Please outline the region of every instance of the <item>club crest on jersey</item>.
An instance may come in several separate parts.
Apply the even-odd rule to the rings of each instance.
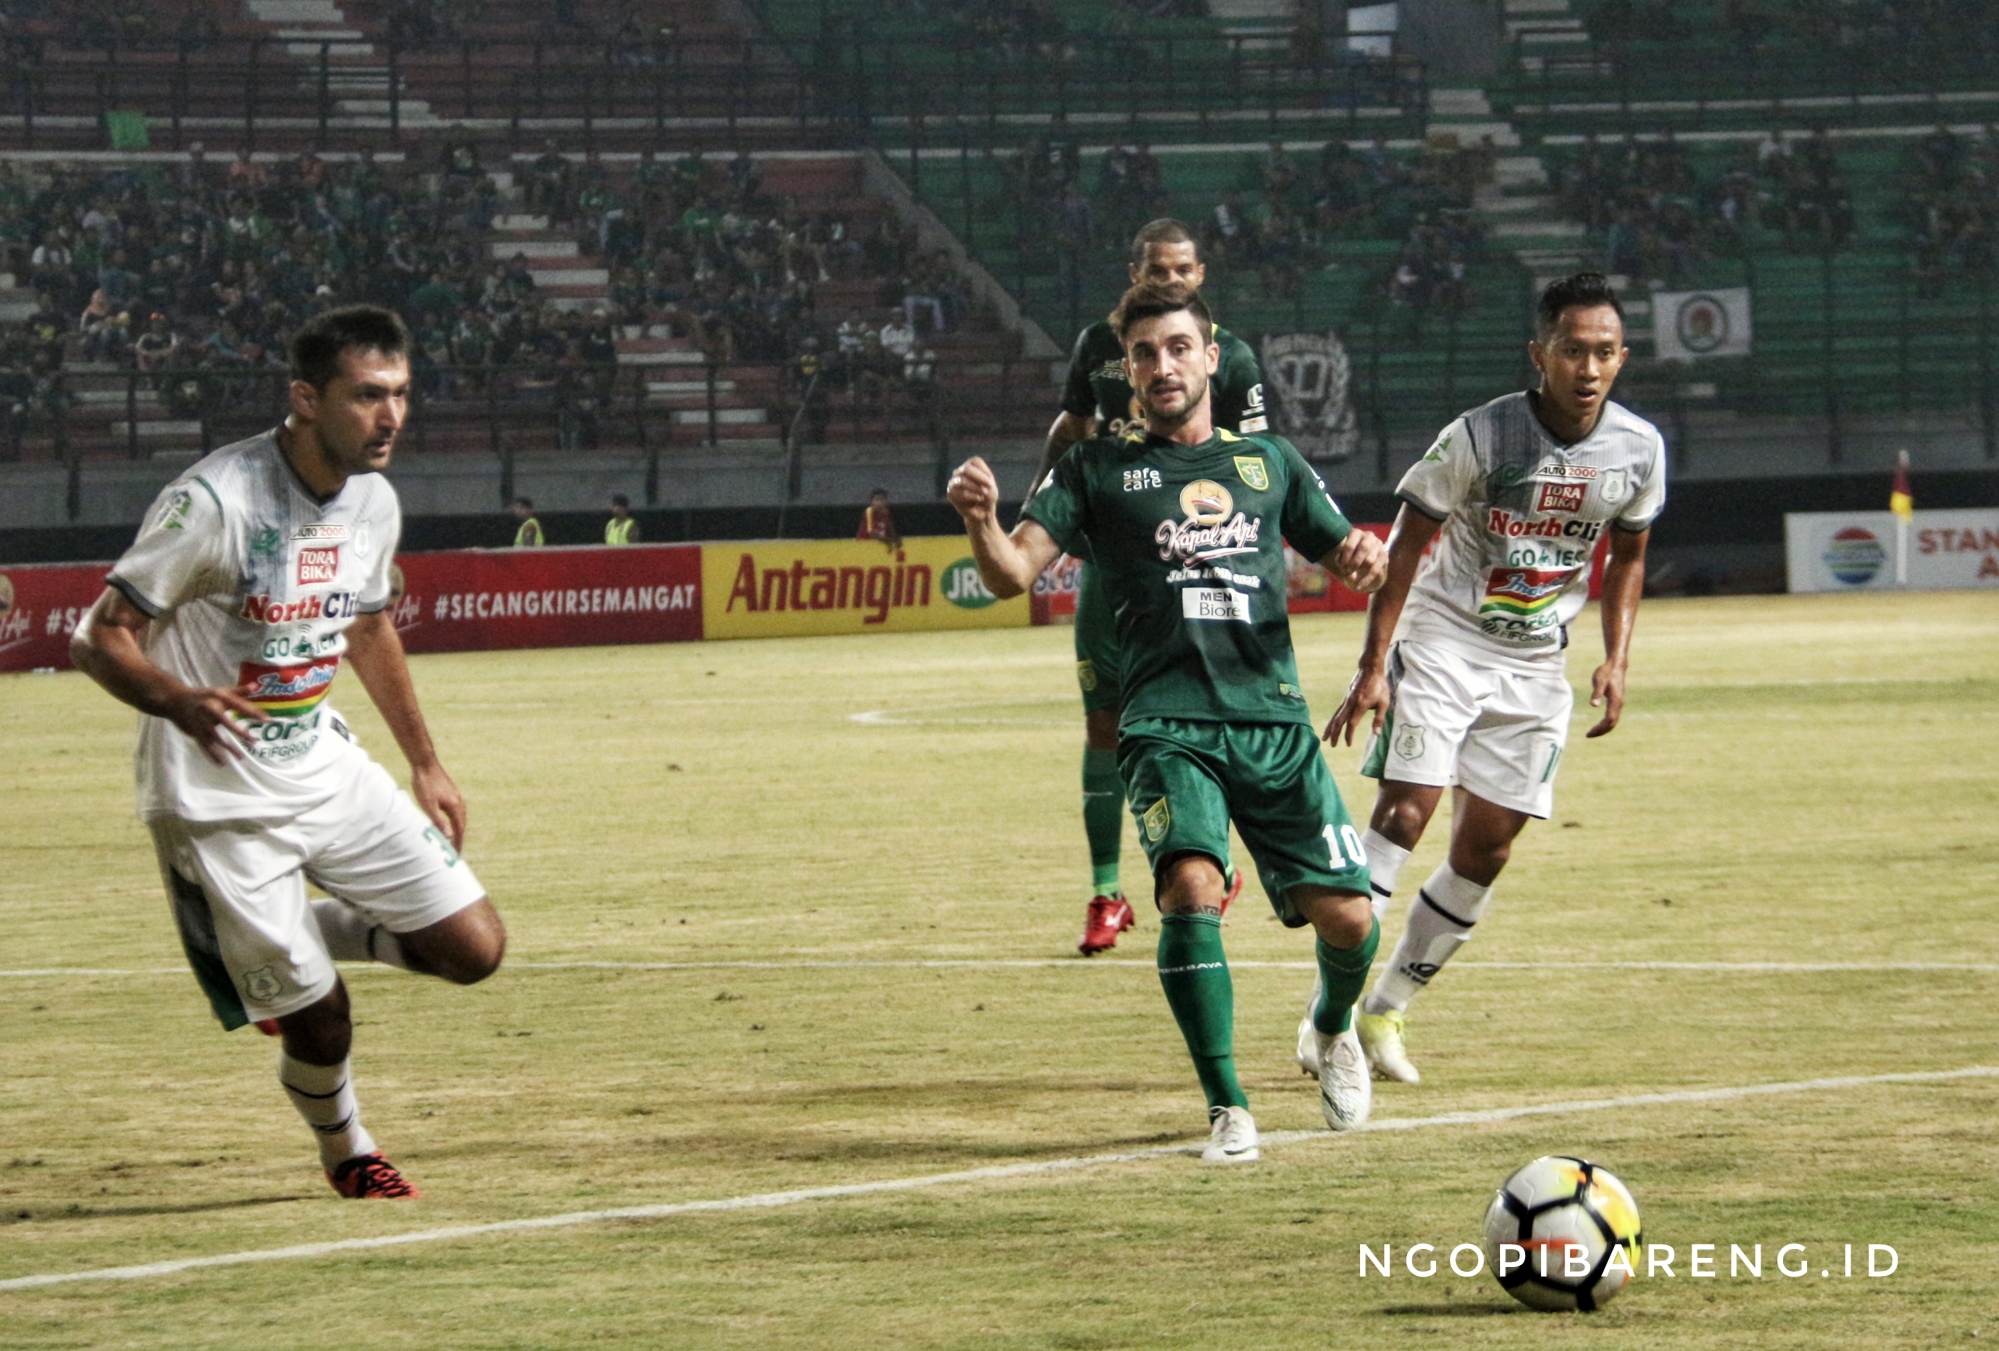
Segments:
[[[1211,480],[1201,479],[1189,483],[1181,490],[1179,500],[1182,511],[1188,522],[1205,527],[1217,526],[1228,518],[1234,506],[1232,494],[1223,486]]]
[[[322,546],[306,545],[299,548],[297,555],[296,584],[302,586],[332,583],[337,579],[340,545],[336,544]]]
[[[1237,456],[1232,459],[1239,475],[1248,487],[1256,491],[1266,491],[1270,486],[1266,467],[1261,457],[1247,456]]]
[[[1608,505],[1614,507],[1623,503],[1629,496],[1631,492],[1627,471],[1620,469],[1611,469],[1603,471],[1599,481],[1602,500]]]
[[[1425,746],[1425,728],[1419,725],[1406,725],[1396,729],[1393,741],[1393,748],[1398,756],[1407,760],[1416,760],[1422,756]]]
[[[284,992],[283,980],[267,965],[245,973],[242,978],[244,993],[259,1003],[268,1003],[277,999]]]

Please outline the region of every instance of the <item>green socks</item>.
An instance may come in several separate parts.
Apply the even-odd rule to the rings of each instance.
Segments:
[[[1312,1011],[1313,1026],[1321,1033],[1330,1035],[1346,1031],[1350,1025],[1352,1009],[1363,990],[1369,969],[1376,954],[1380,937],[1380,927],[1377,919],[1372,925],[1368,936],[1358,948],[1343,950],[1329,947],[1322,938],[1314,940],[1322,995]]]
[[[1233,1010],[1232,982],[1224,954],[1219,915],[1179,914],[1162,917],[1157,952],[1159,976],[1168,1003],[1183,1034],[1209,1106],[1247,1107],[1247,1100],[1237,1079],[1232,1056]],[[1368,967],[1363,960],[1346,1003],[1351,1004]],[[1371,958],[1373,947],[1371,941],[1366,950]]]
[[[1119,864],[1124,801],[1122,785],[1117,766],[1115,752],[1085,747],[1082,772],[1084,822],[1090,849],[1093,887],[1096,894],[1110,895],[1119,893]]]

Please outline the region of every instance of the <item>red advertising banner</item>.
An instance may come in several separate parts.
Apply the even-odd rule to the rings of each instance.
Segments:
[[[412,652],[466,651],[540,647],[697,641],[703,637],[700,545],[634,546],[515,550],[471,550],[406,554],[398,559],[398,586],[391,612],[406,647]]]
[[[73,565],[0,565],[0,672],[30,671],[37,669],[70,669],[68,647],[71,630],[102,592],[109,563]]]

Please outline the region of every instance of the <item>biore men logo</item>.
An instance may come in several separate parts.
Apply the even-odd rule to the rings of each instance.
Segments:
[[[1837,580],[1847,585],[1862,586],[1872,581],[1886,561],[1886,552],[1877,535],[1864,527],[1852,526],[1838,531],[1828,543],[1822,554],[1825,565]]]
[[[349,592],[314,593],[299,601],[274,604],[271,595],[259,594],[246,596],[239,617],[250,621],[272,625],[319,619],[344,619],[357,615],[357,595]]]
[[[1537,511],[1575,513],[1581,511],[1584,505],[1587,489],[1584,483],[1545,483],[1541,485],[1536,507]]]
[[[1249,623],[1252,621],[1248,595],[1228,588],[1185,588],[1180,593],[1184,619]]]
[[[1232,496],[1226,488],[1212,480],[1200,479],[1187,484],[1180,492],[1179,499],[1183,514],[1190,521],[1201,526],[1213,527],[1227,519],[1234,506]]]
[[[997,598],[983,583],[974,560],[968,557],[957,561],[945,568],[940,579],[940,592],[946,600],[959,608],[980,609],[996,603]]]
[[[301,546],[297,555],[296,584],[302,586],[332,583],[336,580],[339,566],[339,544],[321,547],[313,546]]]

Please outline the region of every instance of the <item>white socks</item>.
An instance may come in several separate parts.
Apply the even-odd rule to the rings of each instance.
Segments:
[[[412,969],[395,935],[383,926],[375,923],[361,909],[336,899],[313,899],[310,905],[329,955],[336,961],[375,961],[406,970]]]
[[[348,1060],[334,1066],[319,1066],[296,1060],[281,1050],[278,1065],[279,1079],[298,1112],[318,1138],[323,1167],[329,1172],[347,1159],[375,1152],[376,1144],[359,1121],[357,1101],[351,1083]]]
[[[1427,985],[1467,938],[1491,900],[1492,887],[1477,885],[1457,875],[1446,861],[1432,874],[1410,906],[1406,927],[1387,966],[1361,1008],[1368,1015],[1405,1009],[1418,990]]]
[[[1410,856],[1410,851],[1394,843],[1370,828],[1363,837],[1363,845],[1370,872],[1372,895],[1371,899],[1374,916],[1377,921],[1384,918],[1400,872]]]

